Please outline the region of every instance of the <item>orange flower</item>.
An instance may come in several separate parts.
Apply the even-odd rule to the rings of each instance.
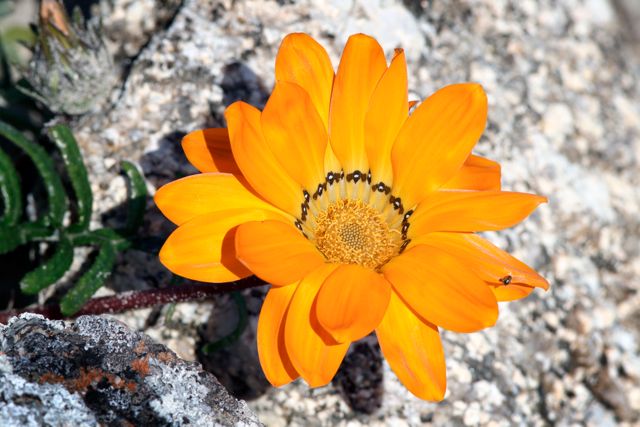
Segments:
[[[521,221],[546,199],[537,195],[500,191],[500,166],[493,161],[470,154],[485,126],[488,103],[481,85],[469,83],[448,86],[434,93],[409,114],[406,61],[402,50],[397,50],[389,66],[377,41],[360,33],[349,38],[335,76],[329,57],[319,44],[305,34],[291,34],[283,40],[276,61],[276,85],[263,111],[239,101],[226,108],[227,129],[207,129],[187,134],[182,144],[189,161],[203,173],[174,181],[158,190],[154,200],[165,215],[178,226],[160,252],[161,262],[176,274],[205,282],[229,282],[254,274],[273,285],[264,302],[258,324],[258,349],[263,370],[272,385],[283,385],[301,376],[313,387],[327,384],[337,371],[350,343],[375,331],[384,354],[394,372],[413,394],[427,400],[442,400],[446,389],[445,362],[438,327],[458,332],[472,332],[494,325],[498,315],[498,302],[526,297],[535,287],[548,288],[548,283],[530,268],[473,233],[509,227]]]

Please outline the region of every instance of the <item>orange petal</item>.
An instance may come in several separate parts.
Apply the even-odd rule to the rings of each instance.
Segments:
[[[324,160],[327,143],[327,135],[326,128],[316,110],[308,94],[297,84],[282,81],[277,83],[263,111],[261,121],[265,138],[275,157],[284,170],[296,181],[308,190],[315,190],[317,185],[324,182]]]
[[[365,117],[365,143],[368,160],[374,183],[382,181],[389,185],[393,177],[393,173],[390,159],[392,146],[399,131],[408,115],[407,67],[404,52],[400,49],[378,83],[372,95],[369,107]]]
[[[419,245],[410,249],[388,262],[382,269],[384,275],[406,304],[424,319],[443,328],[458,332],[473,332],[494,325],[498,315],[498,307],[495,297],[485,282],[478,278],[469,268],[454,257],[443,251],[427,246]]]
[[[482,87],[477,84],[466,83],[447,86],[437,91],[418,106],[405,122],[394,144],[392,151],[393,176],[393,193],[401,196],[405,206],[413,206],[418,203],[430,192],[439,188],[452,178],[463,164],[481,135],[485,126],[487,111],[487,99]]]
[[[182,224],[200,215],[233,209],[261,209],[277,213],[279,210],[256,195],[244,180],[233,175],[218,173],[206,173],[185,177],[169,183],[157,190],[154,199],[157,206],[168,219],[178,225]],[[284,212],[280,211],[284,217]]]
[[[471,269],[483,280],[493,285],[504,287],[507,281],[507,288],[517,284],[531,287],[539,287],[547,290],[549,286],[547,281],[532,269],[523,263],[478,235],[466,233],[430,233],[412,240],[412,243],[431,246],[445,251],[456,257]]]
[[[325,171],[329,172],[331,171],[336,173],[341,171],[342,167],[330,144],[327,144],[325,155],[325,161],[324,163]]]
[[[368,169],[368,165],[365,148],[364,131],[365,115],[368,109],[371,96],[378,82],[386,69],[386,61],[383,50],[375,39],[362,34],[356,34],[349,38],[343,52],[334,83],[331,102],[329,125],[330,142],[334,152],[341,163],[346,173],[357,170],[366,173]]]
[[[311,242],[305,238],[292,224],[272,220],[261,222],[247,222],[238,227],[235,240],[236,256],[240,262],[260,278],[274,285],[285,286],[300,280],[308,273],[323,264],[325,259]]]
[[[337,371],[349,346],[349,343],[337,344],[326,331],[322,329],[315,315],[314,304],[317,294],[323,282],[338,266],[334,264],[325,264],[305,277],[298,285],[289,307],[285,323],[285,343],[287,352],[296,370],[307,382],[312,387],[322,386],[329,383]]]
[[[300,214],[300,203],[304,200],[302,189],[282,168],[266,143],[263,136],[260,120],[260,111],[246,103],[238,101],[226,108],[225,115],[228,125],[231,144],[234,157],[242,173],[253,189],[270,203],[295,216]]]
[[[377,327],[383,317],[390,298],[391,288],[383,276],[371,270],[355,264],[347,264],[339,267],[326,279],[318,294],[316,309],[316,314],[319,322],[333,337],[338,342],[350,342],[355,341],[367,335]]]
[[[244,222],[267,219],[268,211],[243,209],[217,212],[201,215],[177,228],[168,238],[162,248],[159,255],[161,263],[175,274],[194,280],[206,282],[228,282],[249,276],[251,272],[244,267],[236,258],[234,245],[235,227]]]
[[[488,191],[499,191],[501,188],[501,169],[499,163],[493,161],[479,156],[470,155],[465,162],[456,175],[453,176],[441,189],[454,189]]]
[[[417,317],[393,291],[386,313],[376,332],[380,346],[384,356],[391,368],[408,390],[421,399],[436,401],[442,400],[446,391],[446,372],[445,357],[438,330],[436,326]]]
[[[493,292],[496,297],[497,301],[502,302],[512,301],[524,298],[531,294],[535,288],[534,287],[518,284],[511,284],[509,285],[499,284],[497,285],[490,285],[490,288]]]
[[[257,346],[260,363],[267,379],[272,385],[277,387],[289,383],[299,376],[287,354],[284,341],[284,329],[286,313],[296,288],[296,284],[270,289],[263,303],[257,326]]]
[[[196,130],[186,135],[182,140],[182,147],[189,162],[197,169],[201,172],[216,172],[231,173],[235,175],[241,174],[233,156],[230,145],[228,131],[224,128],[209,128],[211,129]]]
[[[419,103],[419,100],[413,100],[408,102],[408,109],[411,110],[415,105]]]
[[[419,236],[433,231],[472,232],[498,230],[510,227],[518,223],[531,214],[538,205],[547,201],[545,197],[525,193],[494,191],[452,191],[437,191],[430,194],[418,207],[410,219],[409,237]]]
[[[314,106],[320,116],[325,128],[327,128],[329,110],[334,74],[330,58],[322,46],[305,33],[293,33],[286,36],[281,43],[276,59],[275,71],[276,81],[286,81],[298,84],[308,93]]]

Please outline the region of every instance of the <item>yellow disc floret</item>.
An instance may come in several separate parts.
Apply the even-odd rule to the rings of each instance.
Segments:
[[[319,213],[315,218],[316,226],[314,231],[316,247],[322,252],[329,262],[355,264],[370,268],[377,269],[398,253],[402,241],[400,232],[396,230],[391,230],[378,211],[360,200],[344,199],[329,205],[327,209]]]

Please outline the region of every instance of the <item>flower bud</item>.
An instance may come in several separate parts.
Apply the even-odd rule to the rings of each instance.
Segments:
[[[100,35],[100,24],[92,21],[86,22],[80,10],[76,6],[71,20],[60,0],[42,0],[38,26],[38,35],[34,53],[25,77],[36,92],[28,94],[41,101],[53,112],[74,115],[85,114],[103,103],[108,97],[115,82],[116,73],[111,57]]]

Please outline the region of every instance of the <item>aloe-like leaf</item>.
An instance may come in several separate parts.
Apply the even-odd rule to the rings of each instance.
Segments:
[[[132,163],[127,161],[121,161],[121,168],[128,178],[128,207],[127,222],[123,231],[127,234],[131,234],[135,233],[142,223],[146,205],[147,191],[145,182],[143,177],[136,166]]]
[[[2,199],[4,207],[4,212],[0,220],[0,227],[15,225],[21,217],[22,211],[22,196],[20,188],[20,184],[18,174],[9,157],[4,151],[0,149],[0,195]]]
[[[12,64],[19,64],[25,61],[20,56],[19,48],[21,46],[32,47],[36,39],[35,34],[26,26],[12,26],[3,31],[1,36],[2,46],[8,62]]]
[[[17,130],[11,126],[5,123],[0,121],[0,134],[15,144],[27,154],[31,158],[43,180],[49,203],[48,211],[43,219],[45,225],[57,227],[61,225],[66,206],[66,201],[65,194],[62,182],[58,174],[56,173],[53,161],[42,147],[29,141]]]
[[[0,226],[0,254],[8,253],[17,247],[31,241],[50,239],[52,234],[56,230],[52,230],[39,223],[29,222],[8,226]]]
[[[93,198],[87,172],[77,142],[68,126],[63,124],[58,124],[48,129],[48,134],[61,152],[73,188],[77,199],[78,213],[77,223],[71,226],[70,230],[75,231],[88,229],[91,217]]]
[[[35,294],[41,290],[53,284],[59,280],[71,266],[73,259],[73,247],[67,239],[61,239],[56,248],[52,256],[33,270],[25,275],[20,284],[21,290],[27,294]]]
[[[64,49],[71,49],[72,45],[70,37],[59,29],[53,24],[50,22],[44,23],[44,28],[50,33],[53,38],[61,44]]]
[[[18,228],[14,226],[6,226],[2,225],[4,226],[0,226],[0,255],[10,252],[23,243],[19,232]]]
[[[79,310],[103,284],[106,279],[111,273],[116,257],[117,252],[110,244],[106,244],[100,247],[96,258],[90,268],[83,274],[75,285],[62,299],[60,305],[61,311],[64,316],[71,316]]]
[[[47,100],[38,92],[32,88],[32,86],[24,79],[16,83],[15,87],[19,93],[42,103],[46,105]]]
[[[94,230],[82,233],[72,236],[72,244],[75,246],[101,246],[107,244],[111,245],[116,251],[122,251],[130,248],[132,245],[131,241],[120,232],[109,228],[103,228]]]
[[[36,40],[36,34],[27,26],[13,26],[8,28],[4,31],[2,35],[5,42],[14,43],[24,43],[28,46],[33,46]]]
[[[0,76],[2,79],[1,83],[3,87],[7,87],[11,85],[13,79],[9,63],[9,56],[7,52],[6,53],[6,48],[3,35],[0,33],[0,69],[1,73]]]
[[[82,12],[80,8],[81,7],[75,6],[73,9],[71,17],[72,22],[75,27],[82,28],[86,28],[85,20]]]

